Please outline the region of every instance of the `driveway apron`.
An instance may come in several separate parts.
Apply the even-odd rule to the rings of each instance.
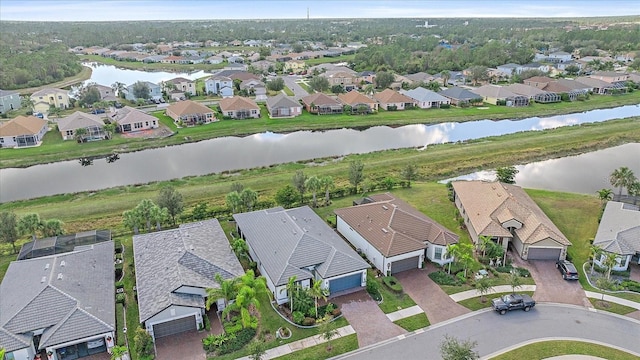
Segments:
[[[362,347],[380,342],[399,335],[406,333],[404,329],[391,322],[378,306],[364,290],[351,294],[338,297],[331,300],[341,307],[342,313],[356,332],[358,340],[359,347]]]
[[[427,316],[430,323],[435,324],[470,312],[470,310],[460,305],[453,300],[427,275],[431,272],[436,271],[435,265],[429,263],[425,269],[414,269],[395,274],[395,276],[401,283],[405,292],[423,309]]]

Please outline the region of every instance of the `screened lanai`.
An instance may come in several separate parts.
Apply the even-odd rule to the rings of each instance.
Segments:
[[[22,245],[19,255],[17,260],[21,260],[41,257],[73,251],[76,247],[90,245],[111,240],[111,230],[92,230],[83,232],[33,240]]]

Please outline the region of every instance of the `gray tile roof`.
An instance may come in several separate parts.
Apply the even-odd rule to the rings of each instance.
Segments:
[[[285,210],[281,207],[233,215],[248,244],[264,267],[266,274],[276,286],[285,285],[290,277],[295,275],[300,280],[313,278],[313,274],[302,268],[315,265],[318,275],[325,279],[334,276],[368,268],[370,267],[353,249],[308,206]]]
[[[640,251],[640,210],[636,207],[621,202],[609,201],[606,206],[595,237],[593,242],[594,246],[598,246],[607,251],[622,255],[634,254]]]
[[[18,94],[18,91],[16,91],[4,90],[0,89],[0,97],[8,96],[14,94]]]
[[[442,102],[448,102],[449,99],[437,93],[427,89],[420,87],[410,90],[400,90],[400,93],[410,97],[415,100],[421,102],[433,102],[437,101]]]
[[[292,97],[287,96],[283,94],[279,94],[279,95],[272,97],[267,98],[267,107],[270,111],[276,108],[288,108],[301,107],[301,104]]]
[[[113,259],[114,247],[113,242],[108,241],[76,249],[76,251],[38,258],[16,261],[10,264],[0,288],[0,338],[10,339],[12,346],[19,346],[20,338],[19,334],[43,328],[47,328],[42,335],[41,348],[79,339],[89,336],[115,330],[114,267]]]
[[[442,91],[439,94],[448,98],[462,100],[467,100],[479,98],[480,96],[466,89],[458,87],[453,87]]]
[[[14,334],[0,327],[0,343],[7,352],[11,352],[16,350],[25,348],[29,347],[31,341],[31,337],[25,335],[19,334]]]
[[[175,293],[182,285],[200,288],[216,288],[220,286],[214,279],[214,275],[218,273],[225,279],[241,276],[244,272],[229,243],[219,223],[215,218],[205,221],[183,224],[179,228],[134,236],[133,240],[140,322],[144,322],[159,312],[172,305],[204,307],[204,302],[201,296]]]
[[[92,114],[85,113],[77,111],[72,114],[66,117],[62,118],[57,121],[58,125],[59,131],[75,130],[81,128],[85,128],[95,126],[102,128],[105,124],[104,123],[99,116]]]

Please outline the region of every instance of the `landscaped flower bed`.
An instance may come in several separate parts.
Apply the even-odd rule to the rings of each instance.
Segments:
[[[395,277],[391,276],[387,276],[382,278],[383,282],[388,288],[397,293],[401,293],[403,290],[402,286]]]

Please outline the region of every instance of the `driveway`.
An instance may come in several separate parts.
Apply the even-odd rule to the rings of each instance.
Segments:
[[[293,97],[297,100],[301,99],[301,98],[306,96],[310,94],[303,88],[298,84],[295,82],[300,79],[300,77],[293,75],[284,75],[281,77],[285,80],[285,85],[294,93]]]
[[[371,345],[408,332],[407,331],[391,322],[378,306],[376,302],[370,297],[366,291],[358,291],[358,292],[342,296],[332,299],[332,301],[339,305],[343,314],[357,334],[359,347]]]
[[[222,326],[214,310],[207,313],[209,317],[211,326],[210,332],[194,330],[175,335],[163,337],[156,340],[156,360],[174,360],[178,359],[185,360],[201,360],[206,359],[206,354],[202,345],[202,339],[211,334],[221,334],[223,331]]]
[[[431,324],[435,324],[470,312],[470,310],[460,305],[453,300],[427,275],[431,272],[436,271],[435,265],[429,263],[425,269],[414,269],[395,274],[395,276],[401,283],[405,292],[424,310]]]
[[[515,254],[512,259],[515,266],[527,268],[530,272],[536,284],[536,290],[532,298],[539,302],[550,302],[570,304],[591,308],[592,306],[579,282],[577,281],[569,281],[563,280],[561,274],[555,266],[555,261],[551,260],[531,260],[525,261]]]

